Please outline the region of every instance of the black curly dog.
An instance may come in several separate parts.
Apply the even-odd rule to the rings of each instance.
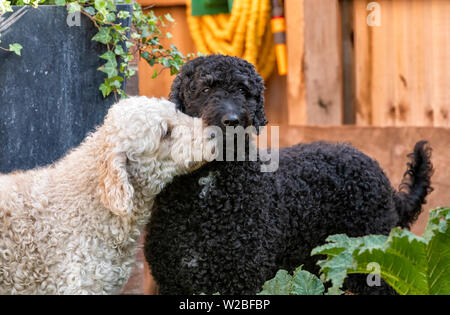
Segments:
[[[320,257],[310,255],[313,248],[324,243],[328,235],[343,233],[353,237],[371,234],[388,234],[394,226],[409,228],[419,215],[426,196],[431,191],[430,182],[432,167],[430,160],[431,150],[425,142],[416,143],[399,193],[395,191],[378,163],[349,145],[317,142],[309,144],[300,144],[280,150],[278,171],[271,173],[261,173],[260,162],[212,162],[189,175],[178,177],[158,197],[148,230],[145,253],[161,294],[211,294],[217,292],[224,294],[253,294],[261,291],[263,283],[272,278],[280,268],[291,271],[300,265],[311,272],[318,273],[316,262]],[[240,58],[212,55],[195,59],[187,63],[174,81],[169,99],[182,111],[192,116],[203,118],[209,125],[230,126],[266,125],[263,103],[263,81],[250,64]],[[348,278],[345,287],[352,292],[362,294],[392,294],[391,288],[384,284],[380,287],[368,287],[365,277],[352,275]]]

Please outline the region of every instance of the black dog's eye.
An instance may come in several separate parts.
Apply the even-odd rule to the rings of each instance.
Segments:
[[[239,89],[239,93],[240,92],[245,95],[249,92],[248,91],[245,87],[240,87]]]
[[[210,92],[212,90],[209,88],[205,88],[201,91],[206,94]]]

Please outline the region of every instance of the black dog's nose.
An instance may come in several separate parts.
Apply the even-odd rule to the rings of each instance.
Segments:
[[[229,126],[231,127],[235,127],[239,125],[240,123],[239,117],[238,115],[233,113],[228,113],[230,114],[225,114],[222,118],[222,123],[225,127]]]

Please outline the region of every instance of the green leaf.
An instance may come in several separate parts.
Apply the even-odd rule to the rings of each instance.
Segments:
[[[294,271],[292,287],[290,293],[292,295],[321,295],[325,292],[325,287],[318,277],[304,270],[299,267]]]
[[[175,23],[175,21],[170,14],[171,13],[168,13],[164,16],[166,20],[173,23],[174,21]]]
[[[81,11],[81,5],[79,3],[75,2],[72,2],[68,4],[68,13],[70,14]]]
[[[102,93],[103,97],[106,98],[112,91],[111,87],[107,85],[104,83],[100,85],[99,89]]]
[[[327,280],[331,280],[332,286],[329,292],[337,292],[342,285],[347,274],[358,273],[366,274],[371,273],[368,264],[375,263],[380,267],[380,276],[400,294],[404,295],[411,294],[417,295],[450,294],[450,231],[448,227],[450,220],[450,208],[441,208],[431,211],[429,220],[424,237],[419,237],[408,231],[396,228],[391,231],[389,237],[373,235],[355,238],[350,238],[344,235],[337,235],[327,238],[328,243],[313,250],[312,254],[327,255],[326,259],[318,262],[322,272]]]
[[[150,56],[149,52],[145,51],[141,53],[140,56],[146,60],[148,60]]]
[[[121,19],[125,19],[129,17],[130,17],[130,12],[126,11],[119,11],[117,15],[118,18]]]
[[[127,49],[128,49],[135,46],[135,44],[134,43],[130,41],[126,41],[125,44]]]
[[[116,19],[116,14],[114,13],[107,13],[106,16],[106,21],[109,23],[113,23]]]
[[[116,56],[112,51],[107,51],[107,52],[100,56],[100,58],[107,60],[107,63],[100,67],[99,70],[107,74],[108,78],[110,78],[114,77],[118,75],[117,63]]]
[[[94,3],[95,8],[97,11],[101,11],[107,8],[107,1],[105,0],[95,0]]]
[[[61,6],[65,6],[66,5],[66,1],[64,0],[55,0],[55,5]]]
[[[279,270],[274,278],[266,282],[263,286],[263,290],[258,294],[263,295],[289,295],[291,290],[292,282],[292,276],[285,270]]]
[[[122,46],[119,45],[115,47],[114,52],[117,55],[121,55],[125,53]]]
[[[109,28],[100,28],[99,32],[92,38],[93,41],[97,41],[102,43],[104,44],[108,44],[112,39]]]
[[[19,44],[17,43],[13,43],[15,44],[11,44],[9,45],[9,49],[12,53],[13,52],[18,55],[21,56],[21,51],[23,47]]]
[[[116,60],[116,56],[112,51],[108,51],[103,54],[99,56],[101,58],[111,62],[115,62]]]
[[[135,32],[134,31],[131,35],[131,38],[134,39],[140,39],[141,37],[141,35],[139,33]]]
[[[274,278],[266,282],[263,286],[263,290],[258,294],[263,295],[322,295],[325,290],[323,283],[314,275],[304,270],[303,271],[301,266],[294,271],[292,276],[285,270],[279,270]]]
[[[155,79],[158,75],[158,71],[156,68],[152,76],[152,79]]]
[[[11,12],[13,11],[11,6],[11,2],[9,1],[0,1],[0,15],[5,13],[7,12]]]
[[[87,6],[89,7],[83,7],[83,11],[84,11],[89,14],[89,15],[94,16],[96,12],[95,13],[95,8],[91,6]]]
[[[123,82],[123,78],[119,76],[116,76],[109,78],[104,81],[110,86],[116,89],[120,89],[121,87],[121,82]]]
[[[108,78],[110,78],[114,77],[118,75],[117,64],[113,64],[108,62],[109,63],[107,63],[99,68],[98,70],[99,70],[107,74]]]

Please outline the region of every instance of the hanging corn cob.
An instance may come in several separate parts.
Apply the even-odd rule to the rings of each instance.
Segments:
[[[191,0],[187,0],[188,12],[188,22],[191,34],[198,50],[204,54],[218,53],[240,57],[245,59],[254,64],[257,70],[263,78],[267,79],[273,71],[276,61],[275,51],[270,21],[271,17],[271,9],[270,0],[234,0],[231,14],[225,14],[198,16],[192,16],[191,11]]]

